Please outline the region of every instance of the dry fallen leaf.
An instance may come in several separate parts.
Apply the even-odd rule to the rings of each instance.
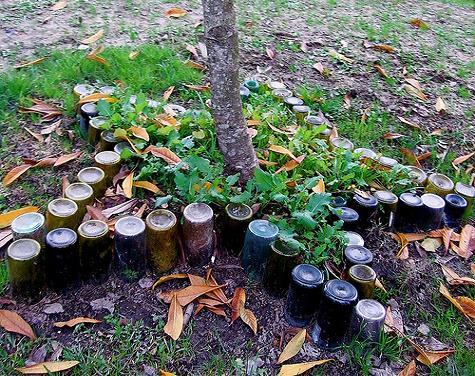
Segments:
[[[255,316],[251,310],[244,308],[242,308],[240,312],[240,317],[244,323],[248,325],[252,330],[255,335],[257,334],[257,320]]]
[[[427,96],[419,89],[413,86],[408,84],[404,84],[403,86],[406,91],[407,92],[412,95],[417,97],[422,100],[425,101],[427,100]]]
[[[447,110],[445,103],[441,97],[437,97],[436,103],[435,106],[437,112],[439,113],[446,112]]]
[[[148,142],[150,139],[149,135],[146,129],[141,127],[133,126],[128,129],[130,130],[135,137],[139,138]]]
[[[400,376],[415,376],[416,374],[416,365],[415,360],[412,360],[411,362],[407,364],[407,366],[397,375]]]
[[[144,150],[144,154],[149,152],[153,155],[164,160],[166,162],[171,165],[175,165],[183,161],[178,157],[175,153],[168,149],[164,147],[159,147],[151,145]]]
[[[271,48],[267,47],[266,48],[266,53],[268,57],[272,60],[275,58],[275,53]]]
[[[182,306],[178,303],[178,299],[175,293],[172,298],[168,314],[168,320],[164,328],[164,332],[170,336],[174,340],[178,339],[182,331],[183,327],[183,311]]]
[[[317,183],[312,189],[313,192],[318,193],[325,193],[325,184],[323,179],[320,179]]]
[[[79,361],[49,361],[40,363],[39,363],[29,367],[16,368],[15,370],[23,374],[50,374],[54,372],[58,372],[62,371],[67,370],[79,364]]]
[[[235,291],[231,303],[232,314],[231,315],[231,322],[233,322],[238,318],[239,318],[241,310],[244,309],[246,297],[244,288],[238,287]]]
[[[422,20],[418,18],[414,18],[410,20],[410,24],[415,27],[417,28],[424,29],[429,29],[429,27],[427,23]]]
[[[141,51],[133,51],[129,53],[129,58],[130,60],[134,60],[139,56],[140,52]]]
[[[174,86],[170,86],[164,93],[163,95],[163,99],[166,101],[168,101],[169,98],[173,92],[175,88]]]
[[[7,310],[0,310],[0,326],[3,327],[7,331],[23,335],[35,341],[36,337],[31,327],[21,316],[14,312]]]
[[[95,53],[91,52],[86,55],[86,59],[93,61],[95,61],[103,65],[108,66],[109,66],[109,63],[106,58],[99,56]]]
[[[0,214],[0,229],[6,228],[6,227],[10,226],[14,219],[20,215],[27,213],[38,212],[39,208],[40,207],[34,206],[28,206],[22,208],[13,210],[2,214]]]
[[[67,0],[60,0],[51,7],[51,10],[56,11],[63,9],[67,6]]]
[[[104,34],[104,30],[102,29],[101,28],[98,32],[91,36],[82,40],[80,43],[83,44],[91,44],[97,41],[102,38]]]
[[[272,145],[267,149],[270,151],[280,154],[286,155],[295,160],[297,160],[297,157],[288,149],[282,146],[278,145]]]
[[[373,66],[380,75],[384,78],[389,78],[389,77],[385,70],[382,66],[378,64],[374,64]]]
[[[392,47],[388,45],[384,44],[376,44],[366,41],[363,44],[365,48],[369,48],[374,49],[385,52],[390,53],[394,53],[395,51],[396,50]]]
[[[34,65],[39,64],[48,58],[49,57],[42,57],[37,59],[36,59],[32,61],[23,63],[18,65],[14,66],[15,69],[19,69],[27,67]]]
[[[54,163],[53,166],[56,167],[60,166],[78,158],[81,156],[82,152],[80,151],[78,152],[77,152],[60,156]]]
[[[209,85],[196,85],[184,84],[184,86],[191,90],[202,92],[207,91],[209,91],[210,87]]]
[[[164,192],[154,184],[150,182],[146,181],[134,181],[133,184],[134,187],[145,189],[152,192],[153,193],[158,194],[156,193],[164,195]]]
[[[329,55],[334,58],[340,61],[342,61],[350,64],[354,62],[354,60],[349,58],[344,55],[339,53],[333,49],[332,48],[329,52]]]
[[[176,279],[181,279],[188,278],[188,274],[174,274],[170,275],[160,277],[154,284],[153,283],[152,289],[154,289],[159,285],[165,282]]]
[[[283,366],[282,367],[278,375],[279,376],[292,376],[299,375],[314,367],[318,365],[321,365],[328,362],[334,360],[332,359],[322,359],[324,360],[320,360],[302,363],[285,365]]]
[[[27,107],[20,106],[17,110],[21,113],[35,113],[41,115],[41,121],[50,121],[54,119],[58,116],[62,115],[62,112],[56,106],[52,105],[40,100],[36,99],[32,99],[33,106],[27,108]]]
[[[100,100],[104,100],[110,103],[113,103],[118,101],[118,99],[114,98],[107,94],[103,93],[94,93],[83,97],[78,101],[78,105],[81,105],[87,103],[97,102]]]
[[[422,353],[416,346],[416,348],[420,353],[416,359],[427,366],[430,366],[436,363],[446,357],[453,354],[454,350],[432,351],[423,350]]]
[[[122,187],[124,194],[125,197],[130,198],[132,197],[132,191],[133,183],[134,171],[131,171],[124,180],[122,184]]]
[[[182,307],[190,303],[194,300],[202,295],[206,294],[215,290],[222,288],[224,286],[200,286],[192,285],[180,290],[176,291],[178,302]]]
[[[103,321],[85,317],[76,317],[78,318],[71,319],[67,321],[59,322],[52,324],[56,327],[60,327],[61,328],[66,326],[69,327],[73,327],[79,324],[84,323],[91,323],[93,324],[97,323],[101,323]]]
[[[277,361],[277,365],[278,364],[282,363],[290,359],[299,353],[305,341],[307,332],[305,328],[301,328],[289,342],[285,347],[282,352]]]
[[[421,243],[421,247],[428,252],[434,252],[442,245],[442,241],[440,239],[436,238],[427,238]]]
[[[160,376],[176,376],[175,374],[162,370],[158,371],[160,372]]]
[[[405,159],[410,165],[415,166],[419,168],[423,168],[422,167],[419,161],[419,160],[411,149],[405,148],[400,148],[400,150],[403,155]]]
[[[404,334],[404,328],[403,319],[401,313],[396,309],[392,309],[389,305],[386,310],[386,315],[384,323],[384,330],[387,334],[388,333],[394,332],[399,336]]]
[[[420,126],[415,123],[405,119],[405,118],[398,116],[398,119],[403,123],[411,127],[416,129],[420,129]]]
[[[475,151],[470,153],[463,155],[454,159],[452,163],[452,164],[456,169],[455,165],[456,166],[466,161],[475,155]]]
[[[463,315],[468,318],[468,316],[464,309],[461,305],[458,300],[454,299],[446,287],[441,283],[439,288],[439,292],[451,302],[459,311]]]
[[[171,18],[177,18],[185,16],[187,13],[187,11],[181,8],[174,7],[167,10],[166,9],[165,15],[166,17]]]
[[[30,164],[24,164],[19,166],[15,167],[7,173],[4,177],[2,181],[5,187],[11,184],[23,174],[33,166]]]
[[[475,250],[474,247],[475,245],[472,239],[475,238],[475,227],[469,224],[468,224],[463,227],[463,228],[460,234],[459,248],[460,248],[464,255],[463,257],[467,258],[470,257]]]
[[[468,277],[462,277],[457,274],[454,270],[447,266],[442,264],[441,266],[442,268],[443,273],[447,281],[450,285],[474,285],[475,287],[475,279]]]
[[[398,139],[404,136],[404,135],[398,133],[394,133],[388,132],[389,133],[385,133],[383,136],[384,139],[389,140]]]
[[[457,296],[459,297],[455,297],[455,299],[459,304],[462,308],[465,315],[473,319],[475,319],[475,301],[468,297],[462,296]]]
[[[304,160],[306,156],[305,155],[301,155],[303,156],[300,156],[295,159],[291,159],[276,171],[275,170],[275,174],[278,174],[283,171],[287,171],[288,172],[294,169]]]

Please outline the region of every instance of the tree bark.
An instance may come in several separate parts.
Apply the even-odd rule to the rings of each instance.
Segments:
[[[211,107],[216,129],[219,147],[224,157],[225,167],[225,174],[241,173],[241,182],[245,182],[252,178],[257,161],[250,137],[247,132],[247,125],[242,110],[242,104],[240,94],[238,37],[236,28],[234,7],[233,0],[202,0],[204,17],[205,36],[208,55],[211,89]]]

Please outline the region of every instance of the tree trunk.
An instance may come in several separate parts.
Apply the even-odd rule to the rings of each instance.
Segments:
[[[242,110],[242,105],[239,88],[239,63],[238,38],[235,21],[235,16],[233,0],[202,0],[204,17],[205,36],[208,56],[211,86],[212,103],[211,107],[216,129],[219,147],[224,157],[225,167],[225,174],[241,173],[241,181],[245,182],[252,178],[257,161],[250,137],[247,132],[247,125]]]

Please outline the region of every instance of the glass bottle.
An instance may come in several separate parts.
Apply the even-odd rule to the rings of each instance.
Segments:
[[[73,201],[77,204],[78,210],[78,216],[82,219],[86,212],[86,206],[92,204],[94,199],[92,186],[84,183],[72,183],[66,188],[64,193],[65,197]]]
[[[408,233],[417,231],[423,212],[423,206],[422,199],[415,194],[407,192],[400,194],[395,216],[394,225],[395,229],[399,232],[406,232]]]
[[[63,291],[69,288],[79,286],[80,282],[80,267],[79,256],[78,237],[75,231],[67,228],[58,228],[49,232],[46,236],[45,259],[45,266],[46,278],[48,286],[54,290],[59,291]]]
[[[252,279],[258,280],[262,278],[264,266],[267,259],[270,248],[270,244],[278,237],[278,227],[274,224],[266,220],[258,219],[260,220],[254,220],[250,223],[246,232],[243,248],[241,254],[241,260],[245,273]]]
[[[346,246],[351,246],[355,245],[360,246],[364,246],[365,243],[363,238],[359,233],[352,231],[343,231],[345,238],[347,239]]]
[[[109,236],[109,229],[107,223],[97,220],[90,220],[81,224],[78,229],[79,243],[80,267],[82,279],[86,281],[98,282],[102,282],[106,281],[109,275],[112,253],[111,240]]]
[[[420,218],[419,223],[419,229],[423,231],[433,230],[441,228],[443,225],[443,218],[445,206],[445,201],[440,196],[429,193],[421,195],[421,199],[423,204],[423,214]]]
[[[373,150],[366,148],[358,148],[354,149],[353,153],[359,156],[359,160],[366,159],[377,160],[377,155]]]
[[[46,226],[47,232],[57,228],[68,228],[76,230],[80,223],[82,219],[79,214],[77,204],[73,201],[69,199],[65,198],[59,198],[51,201],[48,205],[46,216]]]
[[[30,239],[18,239],[11,243],[7,250],[6,262],[11,290],[12,295],[31,298],[37,297],[44,285],[44,279],[43,264],[41,258],[41,245],[36,240]]]
[[[425,186],[427,182],[427,174],[421,169],[417,167],[413,166],[405,166],[409,171],[408,173],[410,178],[419,186]]]
[[[293,95],[291,91],[287,89],[273,89],[271,93],[274,98],[282,102],[286,99],[284,98],[290,97]]]
[[[368,299],[372,297],[375,286],[376,278],[376,273],[370,266],[366,265],[358,264],[359,265],[354,265],[349,268],[347,276],[348,281],[357,289],[358,293],[358,297],[361,299]]]
[[[244,82],[244,86],[250,90],[251,92],[256,93],[259,91],[259,82],[255,80],[247,80],[245,81]]]
[[[103,151],[113,151],[114,147],[121,140],[114,136],[114,132],[110,130],[106,130],[101,132],[100,137],[100,150]]]
[[[389,191],[380,190],[375,192],[374,191],[374,196],[377,200],[379,204],[379,216],[385,224],[391,225],[391,219],[394,214],[396,210],[398,201],[398,197],[393,193]]]
[[[373,255],[371,251],[365,247],[360,245],[348,245],[344,251],[344,260],[345,270],[349,270],[353,266],[359,264],[367,265],[371,265],[373,261]]]
[[[26,213],[19,216],[14,219],[11,224],[11,228],[14,241],[22,238],[26,238],[33,239],[39,242],[44,247],[44,240],[46,232],[45,223],[45,217],[40,213]]]
[[[293,106],[303,106],[304,104],[303,100],[297,97],[291,96],[289,96],[284,98],[284,102],[289,108],[293,108]]]
[[[115,175],[117,175],[120,170],[121,166],[121,162],[120,155],[113,151],[103,151],[95,154],[95,162],[96,166],[102,169],[105,173],[107,183],[111,182]]]
[[[248,100],[249,97],[251,93],[249,89],[245,86],[244,85],[240,85],[240,92],[241,100],[244,101]]]
[[[90,95],[94,93],[95,92],[95,88],[91,85],[87,84],[78,84],[74,86],[73,91],[75,95],[77,98],[78,99],[82,97]]]
[[[386,315],[386,311],[383,305],[375,300],[369,299],[362,299],[357,304],[353,312],[352,321],[351,325],[353,334],[362,341],[368,341],[372,344],[378,343],[380,339],[380,335],[383,328]]]
[[[119,219],[115,224],[114,239],[114,266],[121,279],[130,282],[136,281],[144,275],[146,268],[146,245],[145,224],[143,220],[134,216],[126,216]]]
[[[334,209],[333,210],[333,219],[336,221],[340,220],[344,222],[343,223],[342,230],[348,231],[352,231],[356,230],[359,224],[359,214],[353,209],[346,207],[339,207]]]
[[[473,209],[473,205],[475,200],[475,187],[461,182],[457,182],[455,186],[455,193],[456,193],[464,198],[467,202],[467,206],[464,213],[464,219],[467,219],[471,214]]]
[[[252,218],[253,213],[251,208],[247,205],[230,203],[225,208],[225,221],[222,239],[225,246],[230,253],[235,256],[238,256],[243,247],[246,230]]]
[[[461,196],[457,194],[451,193],[445,197],[444,222],[447,227],[454,229],[458,231],[462,223],[462,219],[467,206],[467,201]]]
[[[88,136],[88,143],[94,146],[98,143],[99,143],[101,138],[101,134],[103,130],[102,127],[109,120],[105,117],[100,116],[92,117],[89,121]]]
[[[425,189],[426,193],[432,193],[444,197],[450,193],[454,190],[454,183],[450,178],[445,175],[437,173],[432,173],[434,174],[429,175]]]
[[[211,207],[203,203],[193,203],[186,206],[183,213],[184,218],[183,231],[184,245],[187,256],[188,262],[191,266],[203,266],[210,262],[214,252],[214,228],[213,211]]]
[[[332,279],[325,284],[322,295],[321,302],[316,321],[312,334],[312,338],[318,347],[329,350],[334,350],[343,343],[345,336],[348,331],[351,322],[352,312],[358,301],[358,293],[355,287],[348,282],[336,279]]]
[[[292,112],[295,114],[297,122],[300,124],[303,124],[305,120],[305,119],[309,114],[311,110],[309,106],[303,105],[292,106]]]
[[[277,81],[269,81],[268,80],[267,85],[270,91],[271,91],[278,89],[286,89],[286,85],[284,83]]]
[[[324,275],[319,269],[312,265],[306,264],[300,264],[295,267],[291,273],[290,285],[287,297],[284,314],[286,320],[291,326],[298,327],[305,327],[311,322],[320,304],[321,297],[324,281]]]
[[[149,262],[154,272],[159,273],[163,273],[168,271],[174,267],[177,261],[178,256],[177,237],[177,218],[172,212],[164,209],[159,209],[151,212],[146,218],[147,253]]]
[[[341,149],[352,151],[354,149],[354,145],[349,139],[341,137],[335,137],[329,140],[329,142],[330,150]]]
[[[87,167],[79,171],[77,175],[78,181],[89,185],[93,190],[93,196],[97,198],[101,198],[104,194],[107,188],[106,180],[104,171],[98,167]]]
[[[399,164],[399,162],[395,159],[388,157],[384,156],[380,156],[378,159],[379,164],[384,168],[389,170]]]
[[[129,150],[131,154],[136,154],[135,152],[128,142],[118,142],[114,147],[113,151],[120,155],[122,155],[122,151],[126,149],[128,149]]]
[[[85,137],[88,135],[89,127],[89,123],[90,119],[98,115],[98,112],[97,107],[95,103],[84,103],[80,108],[80,122],[79,126],[80,132],[83,137]]]
[[[359,217],[359,226],[363,228],[367,228],[370,224],[370,220],[375,216],[378,208],[378,201],[373,195],[369,195],[364,197],[357,194],[355,194],[350,202],[350,206],[358,213]]]
[[[285,245],[281,240],[278,239],[271,243],[269,253],[265,265],[263,277],[263,285],[267,292],[269,294],[277,297],[284,296],[289,286],[292,269],[298,264],[299,250],[292,249]]]

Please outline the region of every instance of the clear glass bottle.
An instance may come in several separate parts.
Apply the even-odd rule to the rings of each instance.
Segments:
[[[45,236],[46,235],[45,218],[42,213],[25,213],[15,218],[11,224],[11,228],[13,236],[13,240],[17,240],[23,238],[29,238],[38,241],[40,245],[44,246]]]

